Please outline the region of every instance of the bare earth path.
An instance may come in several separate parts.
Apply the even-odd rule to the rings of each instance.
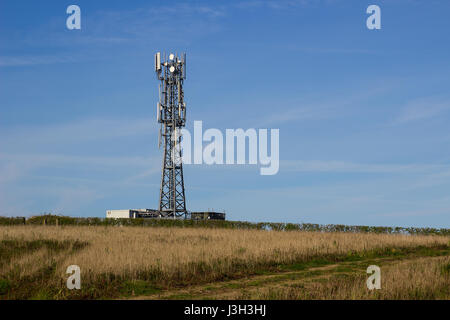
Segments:
[[[317,267],[303,268],[300,270],[284,271],[267,273],[262,275],[256,275],[241,279],[211,283],[167,290],[155,294],[143,296],[133,296],[128,298],[137,300],[160,299],[241,299],[250,298],[258,292],[265,290],[293,287],[308,289],[306,288],[315,282],[327,281],[330,277],[341,276],[357,276],[362,274],[366,275],[366,270],[369,265],[374,264],[382,267],[397,264],[402,261],[416,261],[424,257],[410,256],[401,258],[395,257],[391,257],[361,260],[362,261],[348,261]],[[432,256],[427,259],[435,259]]]

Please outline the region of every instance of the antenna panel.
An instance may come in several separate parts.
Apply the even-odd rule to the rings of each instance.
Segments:
[[[186,79],[186,53],[184,53],[183,56],[182,60],[183,64],[183,69],[182,73],[183,79]]]
[[[161,119],[160,114],[161,116],[161,106],[159,102],[157,104],[157,120],[159,123]]]
[[[161,56],[160,52],[157,52],[155,55],[155,71],[157,71],[161,70]]]

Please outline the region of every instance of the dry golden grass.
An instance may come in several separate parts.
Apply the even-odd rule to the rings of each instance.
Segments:
[[[26,276],[31,275],[38,271],[43,265],[49,265],[49,253],[47,248],[41,248],[29,254],[22,256],[15,257],[10,261],[6,264],[2,265],[0,269],[0,275],[5,275],[16,270],[19,271],[17,275],[21,278]]]
[[[19,239],[25,241],[32,241],[42,239],[87,241],[89,245],[85,248],[65,257],[58,257],[56,273],[59,277],[59,281],[66,281],[66,267],[73,264],[80,266],[82,274],[82,280],[85,286],[100,281],[107,282],[117,278],[135,280],[140,279],[151,280],[167,287],[174,284],[214,281],[230,276],[234,277],[260,269],[265,266],[296,263],[322,257],[329,258],[334,256],[345,255],[351,252],[359,252],[387,248],[445,245],[449,243],[449,237],[369,234],[303,232],[286,232],[251,230],[167,228],[84,226],[80,227],[32,226],[18,226],[14,227],[0,227],[0,241],[6,239]],[[12,267],[27,268],[31,264],[35,267],[47,263],[48,257],[44,252],[39,251],[30,256],[14,259],[6,266],[0,269],[0,276],[4,276]],[[31,271],[23,271],[25,275]]]
[[[392,265],[381,267],[381,289],[372,291],[367,289],[366,282],[368,276],[362,272],[350,275],[332,275],[324,281],[311,281],[300,286],[295,285],[282,288],[264,288],[247,295],[236,294],[235,298],[240,299],[270,299],[293,300],[316,299],[337,299],[341,300],[356,299],[385,299],[396,300],[419,299],[450,299],[450,275],[449,271],[450,261],[449,255],[444,257],[422,258],[415,259],[411,261],[405,261]]]

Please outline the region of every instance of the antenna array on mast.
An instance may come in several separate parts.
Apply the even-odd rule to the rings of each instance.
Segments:
[[[187,214],[185,200],[185,193],[183,175],[181,147],[180,148],[181,136],[181,128],[185,126],[186,122],[186,104],[184,100],[183,82],[186,78],[186,54],[178,55],[171,53],[162,57],[160,52],[155,54],[155,70],[157,77],[161,82],[159,86],[159,101],[157,104],[157,120],[160,124],[159,139],[158,143],[160,148],[163,143],[164,152],[163,159],[159,206],[160,216],[177,218]]]

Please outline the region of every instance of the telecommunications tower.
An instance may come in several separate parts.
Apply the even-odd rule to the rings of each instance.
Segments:
[[[187,213],[185,199],[185,192],[183,174],[181,147],[181,129],[185,126],[186,120],[186,105],[184,99],[183,82],[186,78],[186,55],[183,54],[179,56],[171,53],[167,57],[159,52],[155,54],[155,70],[157,77],[161,82],[159,86],[159,101],[157,104],[157,119],[160,124],[159,139],[159,148],[163,144],[164,153],[163,158],[159,203],[159,213],[161,217],[170,218],[186,217]]]

